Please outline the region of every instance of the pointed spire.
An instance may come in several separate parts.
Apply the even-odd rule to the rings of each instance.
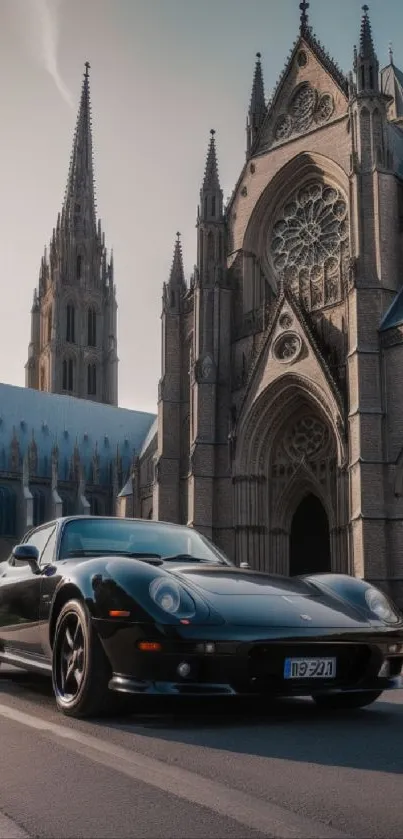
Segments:
[[[93,161],[91,112],[89,74],[90,64],[86,62],[81,94],[81,97],[74,138],[64,205],[64,219],[71,231],[84,217],[93,229],[96,223],[95,195]]]
[[[261,62],[261,54],[259,51],[256,55],[256,60],[252,90],[249,112],[250,116],[253,115],[264,114],[266,108],[263,77]]]
[[[185,287],[185,280],[183,262],[183,258],[181,242],[180,238],[181,234],[177,232],[177,237],[175,242],[173,260],[170,274],[169,283],[172,286]]]
[[[256,55],[256,60],[252,90],[247,122],[247,152],[248,154],[251,150],[258,134],[266,113],[266,107],[263,76],[261,62],[261,55],[258,51]]]
[[[220,190],[216,152],[215,141],[215,130],[211,128],[210,134],[211,136],[208,151],[203,185],[202,189],[205,191]]]
[[[362,6],[363,13],[361,22],[360,43],[360,51],[359,53],[361,58],[371,58],[375,56],[375,53],[372,35],[371,25],[368,13],[370,8],[366,4]]]
[[[305,31],[309,29],[309,24],[308,11],[310,3],[305,0],[302,0],[299,7],[301,11],[300,20],[300,32],[302,36]]]
[[[362,8],[363,13],[361,21],[360,42],[359,52],[354,48],[354,68],[357,75],[357,92],[360,93],[366,92],[379,93],[379,65],[374,46],[370,21],[369,16],[369,7],[365,4]]]
[[[391,65],[395,64],[394,63],[394,56],[393,45],[391,41],[389,44],[389,60]]]

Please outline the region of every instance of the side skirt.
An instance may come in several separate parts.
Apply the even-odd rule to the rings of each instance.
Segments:
[[[52,671],[52,665],[48,662],[44,660],[43,661],[19,654],[6,651],[2,651],[0,654],[0,662],[11,665],[17,668],[30,671],[42,673],[46,675],[51,675]]]

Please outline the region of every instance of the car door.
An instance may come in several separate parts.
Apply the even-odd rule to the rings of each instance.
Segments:
[[[20,561],[11,556],[8,560],[0,566],[0,643],[2,650],[10,655],[34,656],[41,655],[42,651],[40,625],[39,617],[42,574],[34,572],[28,563]],[[39,550],[39,562],[42,566],[44,559],[50,555],[52,543],[56,543],[56,523],[51,523],[40,527],[28,534],[23,543],[34,545]]]

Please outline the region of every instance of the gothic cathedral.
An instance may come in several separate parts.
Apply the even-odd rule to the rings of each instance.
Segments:
[[[307,2],[301,2],[300,33],[272,99],[266,103],[261,62],[258,54],[248,117],[246,161],[228,205],[224,209],[217,162],[215,135],[211,134],[197,218],[197,266],[189,284],[185,283],[180,238],[176,242],[170,279],[164,287],[162,321],[162,375],[159,386],[157,443],[153,495],[153,517],[191,524],[222,547],[237,563],[247,560],[253,567],[287,575],[316,570],[352,573],[385,586],[397,600],[403,600],[403,285],[403,75],[392,61],[380,72],[366,5],[363,9],[359,47],[354,52],[354,70],[346,78],[319,42],[310,27]]]

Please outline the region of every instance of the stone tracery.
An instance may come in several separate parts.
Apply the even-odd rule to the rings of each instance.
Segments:
[[[319,125],[327,122],[333,115],[335,108],[335,104],[333,96],[329,93],[320,94],[309,82],[303,82],[295,91],[289,102],[285,112],[279,116],[274,129],[274,140],[277,142],[287,139],[292,134],[297,134],[305,132],[315,125]]]
[[[301,301],[307,310],[317,309],[327,304],[337,302],[343,296],[343,281],[348,269],[349,233],[347,201],[337,188],[316,180],[301,187],[284,206],[271,232],[269,243],[269,256],[277,276],[286,283]]]

